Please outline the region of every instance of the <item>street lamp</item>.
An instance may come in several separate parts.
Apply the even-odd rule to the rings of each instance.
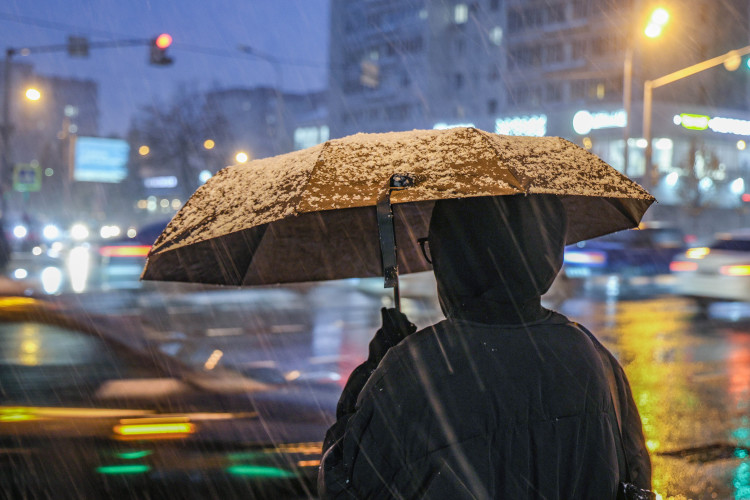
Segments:
[[[38,89],[34,88],[28,88],[25,93],[26,98],[32,101],[38,101],[41,97],[41,93]]]
[[[628,175],[629,159],[630,117],[632,109],[633,58],[634,56],[633,37],[629,36],[626,48],[623,72],[623,107],[625,111],[624,141],[623,156],[623,174]],[[668,11],[662,8],[657,8],[652,12],[647,25],[643,33],[650,38],[655,38],[661,35],[663,29],[670,17]]]
[[[243,151],[239,151],[235,156],[235,160],[239,163],[246,163],[249,159],[249,155]]]
[[[645,158],[645,183],[647,188],[651,185],[655,185],[657,180],[657,173],[653,172],[652,151],[652,97],[653,89],[660,87],[722,64],[728,64],[731,68],[738,59],[745,55],[750,54],[750,45],[742,48],[730,51],[724,54],[687,67],[653,80],[644,81],[643,119],[643,132],[646,143]]]

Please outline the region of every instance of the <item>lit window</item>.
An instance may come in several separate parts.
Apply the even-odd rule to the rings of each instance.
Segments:
[[[468,14],[469,10],[466,4],[461,3],[454,6],[454,22],[457,24],[465,24],[468,20]]]
[[[503,35],[503,31],[501,27],[497,26],[492,28],[489,34],[489,38],[491,42],[495,45],[500,46],[502,42]]]

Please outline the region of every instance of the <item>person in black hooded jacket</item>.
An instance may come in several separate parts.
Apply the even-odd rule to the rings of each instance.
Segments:
[[[604,350],[614,369],[622,428],[622,448],[629,467],[630,481],[642,489],[651,488],[651,467],[639,415],[622,368],[608,351],[563,315],[543,308],[540,301],[561,268],[566,229],[566,213],[559,199],[551,195],[513,195],[436,201],[430,222],[428,239],[441,307],[447,319],[418,332],[400,312],[383,310],[383,326],[371,341],[369,359],[352,373],[337,407],[337,420],[326,435],[318,481],[321,498],[398,498],[457,499],[468,498],[539,499],[614,499],[621,476],[615,439],[619,439],[608,380],[598,350]]]

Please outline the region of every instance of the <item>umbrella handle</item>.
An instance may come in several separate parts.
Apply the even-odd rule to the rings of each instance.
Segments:
[[[408,188],[414,184],[413,177],[409,174],[393,174],[389,180],[387,187],[379,198],[376,207],[377,218],[384,280],[384,288],[394,288],[394,308],[400,312],[400,298],[398,276],[398,268],[397,249],[392,207],[390,201],[391,191]]]

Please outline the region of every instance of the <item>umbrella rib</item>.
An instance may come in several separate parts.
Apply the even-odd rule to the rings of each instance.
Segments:
[[[330,140],[323,142],[320,151],[314,165],[309,174],[303,186],[304,186],[296,196],[292,204],[294,207],[294,214],[299,216],[299,204],[303,196],[304,192],[309,184],[319,165],[323,164],[322,163],[321,159],[326,151],[330,148]]]
[[[500,153],[493,142],[487,137],[485,132],[475,128],[472,128],[475,132],[479,134],[483,141],[488,144],[491,149],[500,157]],[[519,189],[525,193],[527,192],[527,190],[518,177],[508,167],[507,171],[516,184],[508,183]]]

